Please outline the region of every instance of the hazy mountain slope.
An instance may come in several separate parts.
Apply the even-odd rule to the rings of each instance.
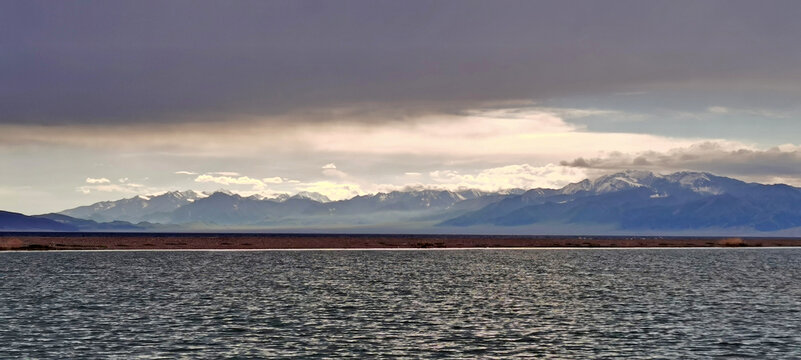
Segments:
[[[0,230],[7,231],[75,231],[79,228],[68,224],[64,224],[50,219],[29,216],[22,214],[4,211],[0,211]]]
[[[143,221],[166,224],[180,224],[197,223],[213,225],[259,225],[314,224],[362,225],[388,222],[429,221],[438,221],[477,209],[502,199],[509,195],[472,190],[456,191],[415,189],[406,191],[398,191],[360,196],[345,200],[333,201],[318,193],[302,192],[292,196],[285,194],[272,199],[256,195],[245,197],[225,191],[219,191],[209,195],[192,192],[170,192],[156,196],[141,196],[113,201],[102,202],[63,211],[58,214],[99,222],[120,221],[135,223]],[[523,191],[510,190],[510,194]]]
[[[116,221],[99,223],[95,221],[75,218],[60,214],[44,214],[33,216],[36,218],[52,220],[65,225],[73,227],[80,231],[134,231],[149,230],[152,228],[147,224],[134,224],[124,221]]]
[[[516,226],[542,223],[565,224],[613,224],[619,229],[680,230],[690,229],[742,227],[765,231],[772,231],[801,226],[801,189],[785,185],[768,185],[748,183],[737,180],[704,173],[682,172],[663,176],[645,172],[623,172],[568,185],[551,193],[547,192],[528,195],[513,196],[475,211],[444,221],[440,225],[455,226],[489,225],[504,226]]]
[[[228,194],[221,192],[217,192],[207,197],[181,207],[169,215],[171,223],[201,222],[224,225],[245,224],[257,224],[276,220],[292,216],[307,216],[327,214],[329,209],[325,204],[303,197],[292,197],[282,201],[264,200],[242,197],[236,194]]]
[[[126,221],[135,223],[151,219],[157,214],[162,214],[169,213],[204,196],[193,191],[172,191],[160,195],[152,196],[139,196],[113,201],[106,201],[62,211],[58,213],[76,218],[94,220],[99,222],[120,221]]]
[[[225,225],[317,225],[322,224],[359,225],[398,221],[407,221],[422,217],[455,215],[458,211],[475,210],[488,203],[500,199],[499,195],[473,191],[455,192],[435,190],[414,190],[416,191],[383,193],[355,197],[351,199],[331,202],[324,198],[306,195],[269,199],[242,196],[219,192],[180,207],[165,217],[169,223],[203,223]]]
[[[620,221],[622,227],[630,229],[689,229],[711,227],[747,227],[762,231],[772,231],[801,226],[801,190],[784,185],[770,185],[750,184],[748,191],[708,196],[701,199],[676,206],[666,206],[658,204],[629,211]]]
[[[491,194],[473,190],[458,192],[439,190],[413,190],[409,191],[395,191],[388,193],[380,193],[355,197],[347,200],[343,200],[331,203],[331,212],[338,215],[393,211],[411,211],[442,210],[447,209],[462,201],[480,198]]]

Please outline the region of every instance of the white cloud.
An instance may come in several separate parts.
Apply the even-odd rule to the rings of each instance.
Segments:
[[[126,177],[124,178],[119,178],[118,181],[120,183],[124,183],[128,181],[130,179]]]
[[[210,172],[209,174],[224,176],[232,177],[236,176],[240,176],[241,174],[237,172],[223,171],[219,171],[221,172]]]
[[[303,184],[297,188],[301,191],[316,192],[326,196],[333,201],[351,198],[355,196],[365,194],[365,192],[358,184],[348,183],[336,183],[328,181],[319,181],[317,182]]]
[[[792,116],[786,112],[767,110],[769,109],[751,108],[735,108],[720,106],[711,106],[707,108],[707,112],[717,115],[744,115],[753,117],[757,117],[779,119],[786,119]]]
[[[273,177],[269,178],[264,178],[261,180],[265,183],[276,184],[280,184],[284,182],[285,181],[283,178],[279,177]]]
[[[106,127],[36,127],[4,126],[0,130],[0,144],[7,145],[34,143],[84,148],[107,148],[119,152],[148,150],[153,153],[165,153],[187,157],[225,158],[232,156],[263,156],[267,153],[297,161],[320,158],[331,154],[355,156],[417,155],[433,157],[448,157],[453,160],[502,157],[509,162],[527,162],[532,156],[564,158],[614,151],[628,152],[650,150],[661,151],[699,141],[643,134],[587,132],[584,128],[565,121],[567,117],[602,116],[621,118],[632,114],[613,114],[606,110],[542,108],[521,107],[479,109],[452,114],[437,114],[415,113],[404,117],[402,121],[392,121],[392,117],[382,118],[380,113],[370,121],[348,121],[349,117],[358,116],[358,111],[343,113],[320,111],[343,120],[320,123],[298,122],[292,120],[307,114],[285,114],[279,120],[261,117],[232,119],[224,125],[209,123],[193,123],[165,126],[161,128],[129,126],[124,128]],[[208,174],[223,176],[241,176],[237,172],[223,171]],[[274,126],[274,122],[299,125]],[[194,175],[184,170],[181,174]],[[239,131],[245,126],[249,131]]]
[[[338,169],[334,163],[328,163],[322,167],[322,172],[324,176],[337,178],[344,179],[348,177],[348,174]]]
[[[719,114],[724,114],[729,113],[729,109],[725,107],[719,106],[712,106],[707,108],[707,111],[712,113]]]
[[[589,177],[585,169],[550,164],[543,166],[532,166],[528,164],[520,164],[486,169],[472,173],[466,173],[446,170],[434,171],[429,174],[430,178],[441,187],[452,189],[470,188],[491,191],[516,188],[524,189],[539,188],[558,188],[573,182],[579,181]]]
[[[150,192],[154,189],[148,189],[145,185],[133,183],[117,184],[111,184],[107,182],[105,183],[95,183],[95,185],[90,185],[78,187],[76,190],[84,194],[89,194],[95,192],[107,192],[131,194],[141,194],[145,192]]]
[[[200,183],[215,183],[228,186],[229,185],[250,185],[254,190],[261,191],[267,188],[267,185],[261,180],[245,176],[240,176],[236,177],[232,176],[215,176],[207,174],[197,176],[194,181]]]
[[[648,118],[647,114],[635,113],[613,110],[586,108],[587,109],[573,108],[541,107],[532,107],[527,109],[529,111],[540,111],[544,113],[548,113],[563,119],[577,119],[589,117],[597,117],[602,118],[606,121],[611,122],[638,122]]]
[[[91,184],[106,184],[111,182],[109,179],[105,178],[95,178],[87,177],[85,181],[86,183]]]
[[[182,175],[197,175],[197,173],[196,172],[188,171],[177,171],[173,173],[175,174]]]
[[[446,157],[452,160],[465,159],[489,159],[502,157],[508,161],[525,161],[535,156],[554,158],[576,156],[614,151],[628,152],[650,150],[664,151],[679,146],[687,146],[699,140],[672,138],[645,134],[588,132],[579,126],[571,124],[553,113],[536,109],[495,109],[483,111],[474,111],[464,115],[442,115],[425,117],[419,121],[410,123],[388,123],[380,125],[355,124],[351,123],[322,125],[324,129],[307,129],[298,133],[298,140],[315,152],[381,156],[398,155],[413,155],[430,157]]]

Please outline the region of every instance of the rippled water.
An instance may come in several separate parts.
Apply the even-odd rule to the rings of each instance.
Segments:
[[[44,357],[49,358],[102,357],[316,357],[511,357],[515,356],[676,358],[719,356],[769,358],[801,358],[801,249],[655,249],[597,250],[319,251],[211,252],[80,252],[0,253],[0,358]]]

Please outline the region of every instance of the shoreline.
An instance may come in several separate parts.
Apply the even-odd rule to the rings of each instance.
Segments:
[[[440,248],[286,248],[264,249],[216,249],[212,248],[206,249],[64,249],[30,250],[24,249],[0,250],[0,253],[39,253],[43,252],[68,253],[95,252],[339,252],[360,252],[364,251],[387,252],[443,251],[482,251],[489,250],[493,251],[538,250],[558,251],[563,250],[611,251],[620,250],[713,250],[764,250],[801,249],[801,245],[797,246],[754,246],[732,247],[721,246],[707,247],[504,247]]]
[[[173,234],[125,233],[0,233],[0,251],[98,250],[314,250],[448,249],[581,248],[700,248],[729,247],[801,247],[801,238],[712,237],[602,236],[526,236],[478,235],[398,235],[294,234]]]

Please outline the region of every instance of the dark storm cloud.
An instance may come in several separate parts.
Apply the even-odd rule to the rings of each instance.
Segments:
[[[235,114],[264,115],[302,109],[367,104],[390,108],[420,106],[438,110],[478,102],[514,99],[538,99],[610,91],[629,91],[666,83],[674,85],[742,81],[765,87],[776,81],[793,84],[801,78],[797,66],[801,61],[801,22],[796,21],[801,9],[799,1],[436,1],[73,1],[4,1],[0,6],[0,123],[35,124],[73,124],[219,120]]]

